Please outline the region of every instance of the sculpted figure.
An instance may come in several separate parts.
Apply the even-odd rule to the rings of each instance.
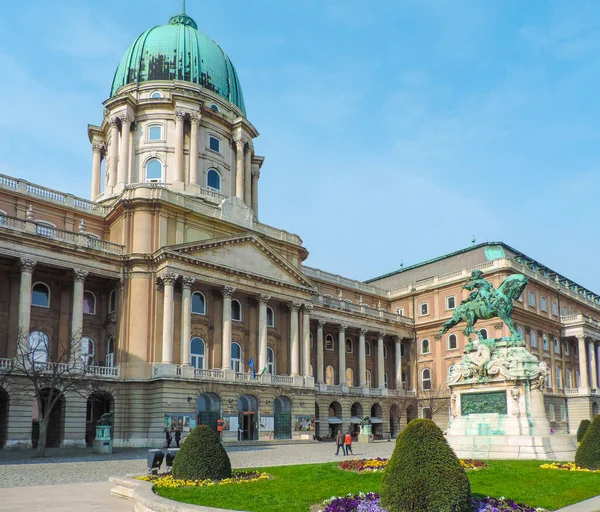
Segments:
[[[493,296],[494,290],[493,286],[487,280],[483,279],[483,275],[482,271],[477,269],[472,272],[470,280],[462,287],[471,292],[467,298],[460,303],[462,304],[476,300],[480,298],[485,301]]]
[[[113,411],[110,411],[110,412],[102,414],[102,415],[99,419],[96,425],[99,426],[111,426],[112,424],[113,415]]]

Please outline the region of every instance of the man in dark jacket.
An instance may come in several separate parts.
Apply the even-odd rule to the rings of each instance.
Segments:
[[[178,429],[176,429],[175,432],[174,438],[176,443],[176,447],[179,448],[180,448],[181,435],[181,431]]]
[[[336,436],[336,440],[337,450],[335,455],[337,456],[339,453],[341,447],[342,450],[342,454],[347,456],[344,443],[345,439],[341,429],[340,430],[339,428]]]

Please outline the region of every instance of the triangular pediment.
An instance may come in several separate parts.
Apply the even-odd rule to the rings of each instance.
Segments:
[[[313,289],[314,285],[297,269],[264,242],[254,235],[247,235],[201,241],[164,248],[168,253],[176,253],[199,262],[215,267],[219,267],[235,272],[263,278],[284,284],[305,288]]]

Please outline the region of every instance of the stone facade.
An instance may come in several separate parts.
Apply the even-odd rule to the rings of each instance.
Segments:
[[[32,338],[47,337],[50,349],[43,359],[54,360],[60,346],[82,336],[87,344],[75,357],[88,365],[90,387],[63,397],[54,421],[51,444],[91,445],[95,422],[103,412],[114,409],[113,446],[162,446],[165,428],[174,416],[186,429],[192,420],[215,426],[217,418],[225,421],[224,440],[328,437],[339,428],[355,430],[361,417],[371,416],[375,436],[395,436],[408,419],[431,413],[444,429],[448,421],[449,396],[445,384],[450,365],[459,360],[467,340],[459,329],[441,337],[438,330],[464,296],[461,288],[473,268],[481,268],[496,286],[510,273],[525,273],[531,280],[513,314],[532,352],[548,363],[552,376],[544,395],[549,417],[556,430],[573,432],[580,420],[597,412],[598,390],[596,340],[600,340],[600,303],[598,297],[503,244],[483,244],[363,283],[301,265],[308,255],[299,236],[259,222],[259,179],[264,158],[255,154],[253,141],[259,134],[237,106],[198,84],[179,80],[128,83],[105,102],[102,123],[88,126],[91,154],[91,198],[87,200],[8,176],[0,176],[0,372],[10,369],[21,332]],[[21,391],[26,384],[16,376],[0,389],[0,446],[29,446],[35,436],[37,410]],[[478,323],[494,338],[507,335],[507,327],[497,320]],[[432,408],[422,391],[439,388],[442,406]]]

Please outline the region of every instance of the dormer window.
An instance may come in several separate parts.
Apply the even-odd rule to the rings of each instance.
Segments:
[[[220,140],[214,136],[210,136],[209,139],[209,147],[211,150],[216,152],[220,152]]]
[[[211,109],[216,112],[220,112],[220,111],[219,107],[215,104],[211,104],[210,106],[210,110]]]
[[[163,94],[159,91],[153,91],[150,96],[151,99],[161,99],[163,98]]]
[[[162,131],[162,126],[160,125],[150,125],[148,129],[148,140],[151,141],[158,141],[163,140]]]

